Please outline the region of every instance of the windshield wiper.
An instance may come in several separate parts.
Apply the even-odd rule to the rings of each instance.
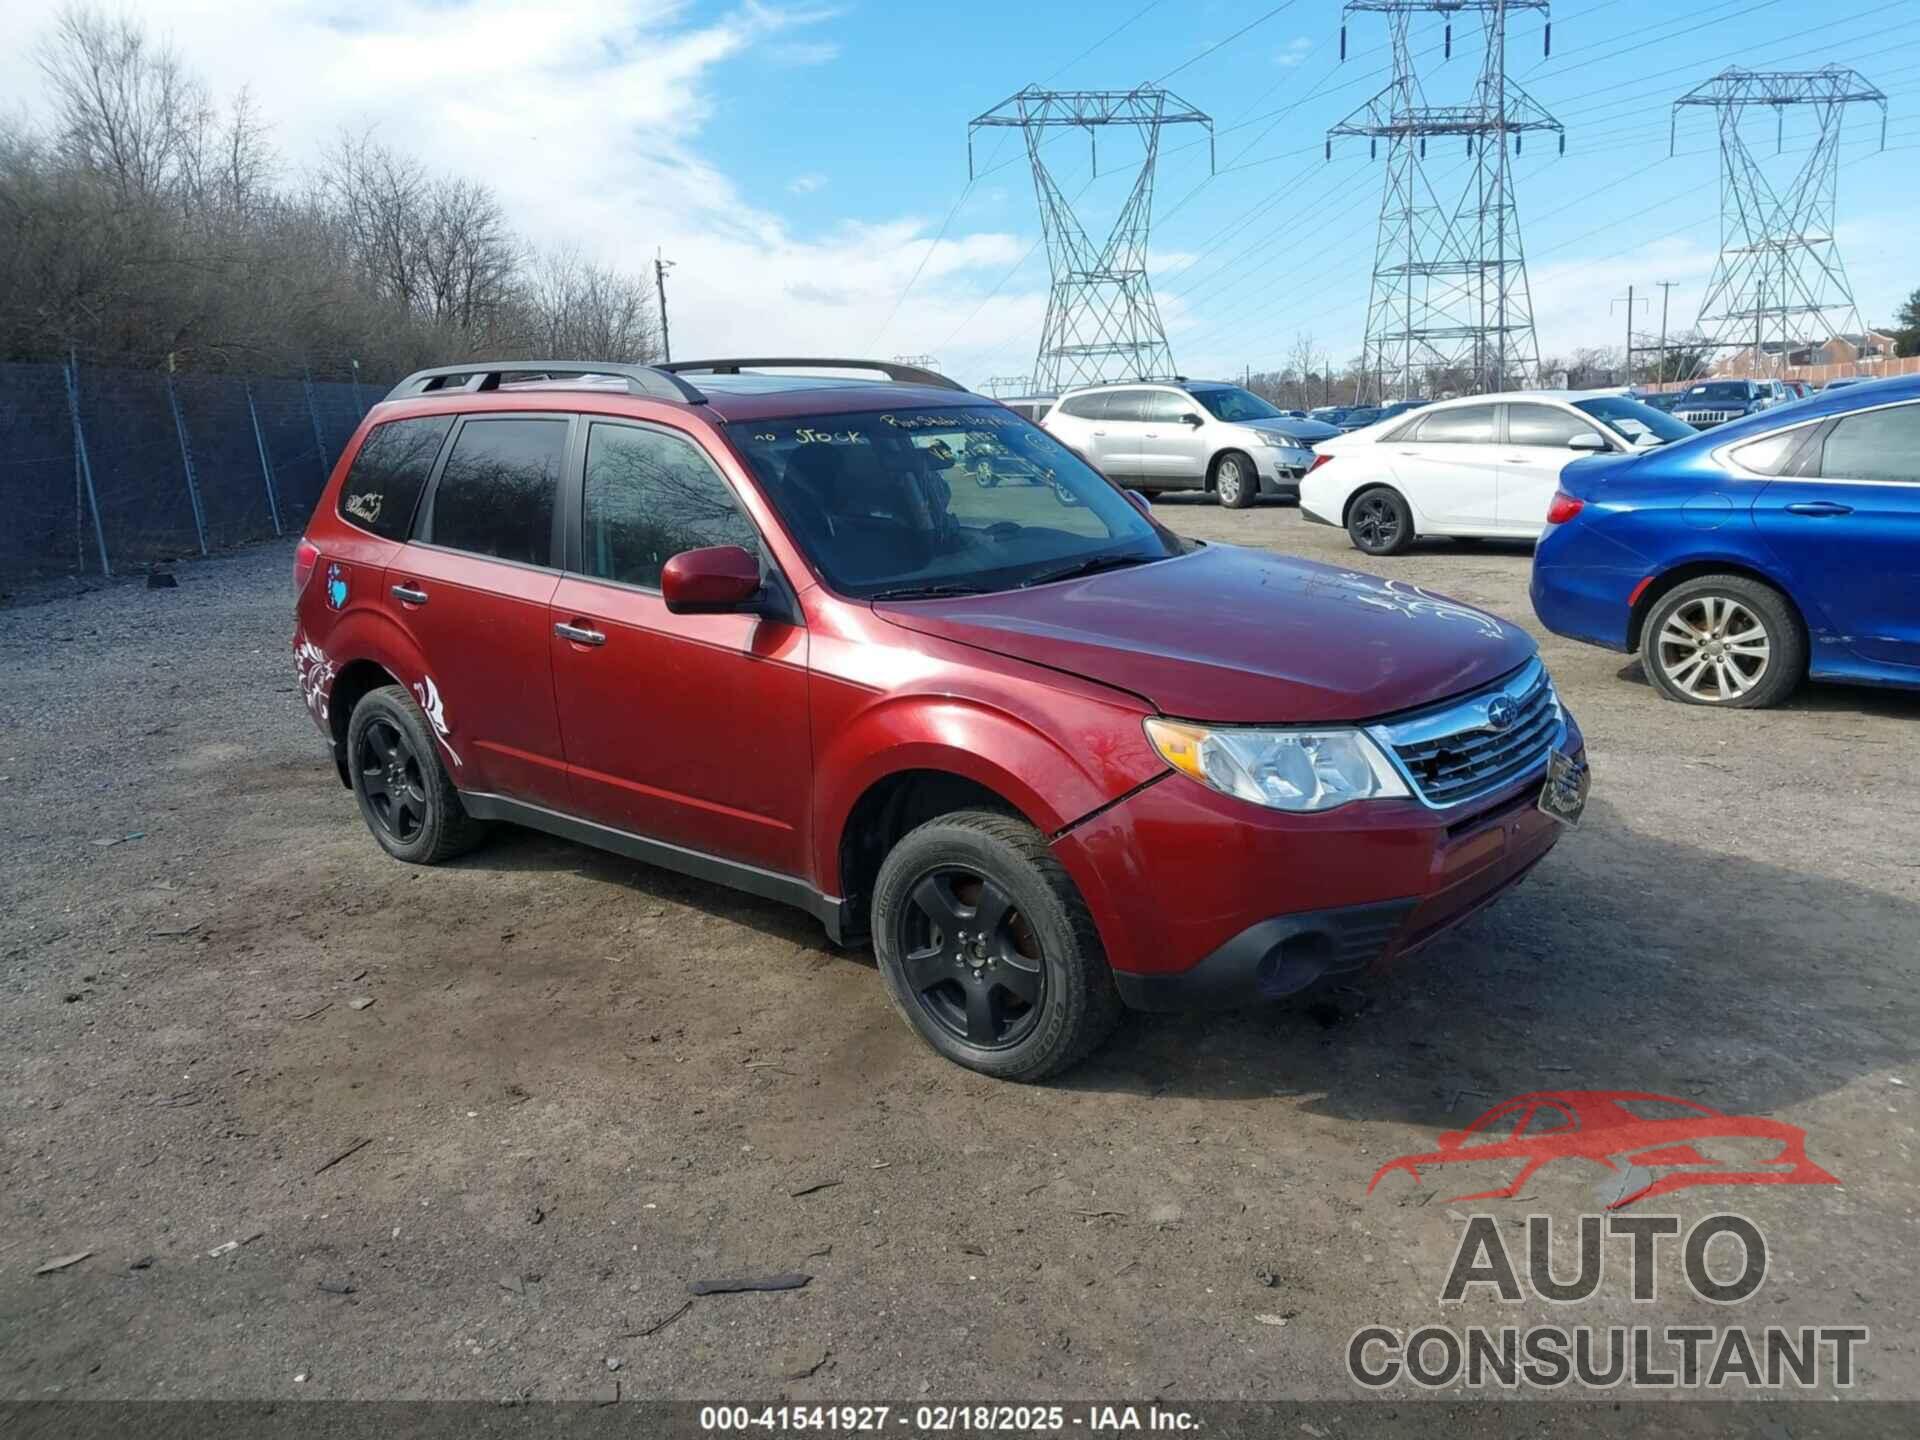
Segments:
[[[1158,557],[1118,554],[1092,556],[1079,561],[1034,575],[1021,582],[1021,589],[1061,580],[1086,576],[1109,570],[1150,563]]]
[[[871,601],[900,600],[972,595],[987,593],[987,587],[961,582],[951,582],[893,587],[876,592],[867,597]]]

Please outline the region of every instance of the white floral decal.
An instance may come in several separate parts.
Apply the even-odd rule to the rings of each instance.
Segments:
[[[336,666],[323,650],[302,634],[298,638],[295,650],[296,667],[304,700],[316,720],[325,726],[329,719],[330,692],[336,675]]]
[[[1414,618],[1426,617],[1463,622],[1477,627],[1488,639],[1500,639],[1506,634],[1500,622],[1487,613],[1435,595],[1417,585],[1395,579],[1380,579],[1357,572],[1342,572],[1340,578],[1346,585],[1348,593],[1359,603]]]
[[[411,687],[436,735],[455,765],[460,767],[463,763],[449,741],[450,732],[446,719],[442,697],[431,677],[427,676]]]

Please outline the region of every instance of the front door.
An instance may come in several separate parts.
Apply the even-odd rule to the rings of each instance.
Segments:
[[[1820,608],[1828,632],[1868,662],[1920,668],[1920,401],[1845,414],[1831,422],[1810,453],[1792,467],[1801,473],[1770,480],[1754,502],[1753,521],[1810,605]],[[1822,617],[1808,615],[1811,628],[1822,630]],[[1824,641],[1815,633],[1816,659]]]
[[[805,627],[751,614],[674,615],[667,610],[659,589],[664,562],[682,550],[736,544],[769,559],[718,469],[692,437],[661,427],[594,417],[588,420],[575,552],[552,600],[549,633],[555,692],[577,813],[608,826],[673,845],[791,875],[808,873],[805,840],[811,766]]]
[[[1496,406],[1490,404],[1434,409],[1421,418],[1403,440],[1378,442],[1404,493],[1415,508],[1417,521],[1441,528],[1483,533],[1498,530],[1497,499],[1500,451],[1496,441]]]
[[[1546,516],[1565,465],[1576,456],[1593,452],[1571,450],[1568,443],[1577,435],[1593,435],[1605,444],[1605,438],[1596,427],[1570,410],[1539,403],[1509,403],[1506,408],[1506,440],[1501,450],[1497,487],[1496,515],[1501,531],[1536,537],[1544,528]]]
[[[567,416],[484,416],[463,418],[409,541],[392,559],[385,573],[380,603],[425,660],[423,675],[403,676],[439,740],[447,771],[457,788],[564,808],[569,795],[553,699],[547,605],[560,580],[556,562],[556,501],[572,422]]]
[[[1205,482],[1210,447],[1204,437],[1206,417],[1197,401],[1183,392],[1158,389],[1146,392],[1147,419],[1142,428],[1139,468],[1143,481],[1153,488],[1201,488]],[[1188,423],[1187,416],[1200,417],[1202,425]]]

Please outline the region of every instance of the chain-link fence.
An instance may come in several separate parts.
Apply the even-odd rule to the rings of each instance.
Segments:
[[[0,363],[0,591],[31,579],[58,575],[121,573],[247,541],[301,530],[336,460],[367,409],[385,393],[385,385],[154,371],[71,362],[64,364]]]

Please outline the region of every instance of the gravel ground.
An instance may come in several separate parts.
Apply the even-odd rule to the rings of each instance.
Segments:
[[[807,917],[555,840],[510,831],[459,864],[426,871],[384,859],[336,781],[295,691],[290,651],[289,544],[180,567],[178,589],[49,590],[0,612],[0,1397],[612,1398],[978,1399],[1355,1397],[1343,1355],[1357,1327],[1429,1323],[1867,1324],[1855,1395],[1918,1399],[1915,958],[1920,928],[1920,696],[1814,687],[1779,712],[1724,715],[1661,703],[1623,658],[1544,637],[1546,657],[1587,732],[1596,783],[1588,818],[1518,892],[1399,969],[1279,1006],[1204,1017],[1134,1017],[1097,1060],[1048,1088],[997,1085],[938,1060],[890,1011],[868,956],[833,951]],[[1634,1307],[1617,1266],[1586,1305],[1437,1303],[1467,1212],[1570,1218],[1603,1203],[1602,1173],[1573,1161],[1541,1172],[1518,1200],[1448,1204],[1449,1181],[1366,1189],[1375,1168],[1515,1093],[1559,1087],[1650,1090],[1798,1124],[1838,1186],[1693,1189],[1648,1204],[1687,1222],[1725,1208],[1752,1217],[1770,1242],[1766,1285],[1742,1308],[1706,1305],[1664,1264],[1658,1301]],[[1442,589],[1531,628],[1524,548],[1438,544],[1372,567]],[[1344,539],[1273,505],[1242,513],[1177,499],[1162,507],[1176,529],[1351,563]],[[813,1276],[799,1291],[687,1299],[689,1280],[784,1270]]]

